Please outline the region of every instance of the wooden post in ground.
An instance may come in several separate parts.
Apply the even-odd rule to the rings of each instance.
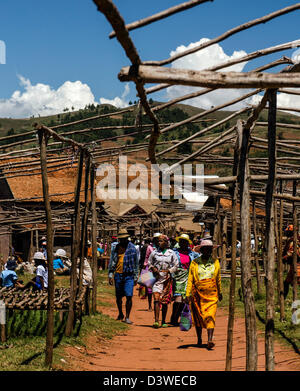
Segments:
[[[266,261],[267,256],[266,253],[266,240],[265,229],[265,225],[263,221],[262,223],[262,242],[263,246],[262,250],[263,266],[264,272],[266,275],[266,268],[267,270]],[[264,279],[264,285],[265,283],[265,277]]]
[[[227,343],[226,358],[226,362],[225,371],[231,371],[232,365],[233,338],[234,319],[235,309],[235,299],[236,277],[236,266],[237,224],[237,217],[236,212],[237,208],[238,186],[236,181],[232,185],[231,195],[232,199],[232,229],[231,252],[231,276],[229,298],[229,312],[227,330]],[[237,175],[240,157],[241,141],[241,137],[237,137],[234,152],[233,175]]]
[[[75,314],[75,301],[77,290],[77,259],[79,254],[80,236],[80,193],[82,177],[83,166],[84,156],[84,151],[81,149],[78,161],[78,165],[76,183],[74,198],[74,207],[73,226],[72,241],[71,258],[72,264],[71,264],[70,287],[70,294],[69,309],[65,332],[66,336],[70,336],[72,332],[74,324]]]
[[[153,238],[154,232],[154,225],[153,218],[153,214],[152,211],[150,215],[151,217],[151,238]]]
[[[45,131],[39,130],[40,157],[41,163],[41,169],[42,183],[44,203],[46,214],[47,236],[47,246],[48,268],[48,292],[47,315],[47,327],[46,346],[45,365],[49,367],[52,365],[53,357],[53,345],[54,323],[54,278],[52,256],[53,258],[53,232],[51,210],[48,181],[47,168],[47,137]]]
[[[221,270],[224,271],[226,270],[227,262],[226,256],[227,252],[227,227],[228,219],[226,211],[223,220],[222,239],[222,257],[221,266]]]
[[[246,371],[257,371],[257,343],[256,320],[255,304],[251,279],[251,264],[250,231],[250,180],[248,159],[249,147],[250,129],[242,124],[242,120],[238,120],[237,125],[238,137],[241,138],[241,150],[238,173],[238,178],[240,193],[241,249],[241,254],[240,258],[241,266],[241,282],[244,301],[245,316],[246,336]]]
[[[32,229],[30,232],[30,246],[27,258],[27,262],[31,262],[32,258],[33,258],[34,246],[34,232]]]
[[[213,238],[213,243],[215,244],[219,244],[220,226],[221,225],[220,218],[220,199],[217,195],[216,199],[215,214],[215,222]],[[219,254],[218,253],[218,248],[214,248],[213,251],[213,258],[217,258]]]
[[[277,255],[277,266],[278,298],[278,302],[280,310],[280,321],[283,321],[285,318],[284,292],[283,273],[283,267],[282,256],[283,248],[282,243],[283,237],[282,233],[283,229],[283,201],[281,198],[280,203],[280,210],[279,215],[280,213],[279,222],[279,241]],[[284,192],[283,191],[282,184],[282,179],[280,182],[280,193]]]
[[[253,227],[255,244],[254,255],[255,266],[256,270],[257,288],[257,292],[260,296],[261,292],[261,280],[259,267],[258,256],[258,241],[257,230],[256,211],[255,199],[253,196],[253,204],[252,202],[253,208]]]
[[[89,186],[90,164],[90,155],[87,155],[85,161],[85,182],[84,195],[85,199],[84,212],[82,220],[81,234],[80,249],[80,254],[79,277],[79,292],[81,292],[83,288],[83,273],[85,253],[87,238],[87,230],[89,202],[89,197],[88,195],[89,191]]]
[[[266,272],[266,315],[265,338],[265,366],[267,371],[273,371],[275,367],[274,354],[274,317],[275,313],[274,306],[274,282],[275,260],[275,246],[274,223],[274,200],[273,193],[275,192],[276,178],[276,98],[277,90],[272,88],[269,92],[268,131],[268,147],[269,165],[268,180],[266,190],[266,196],[265,200],[266,204],[266,247],[267,251]]]
[[[38,235],[38,229],[36,229],[35,232],[35,239],[36,243],[35,248],[36,246],[36,252],[40,251],[39,250],[39,246]]]
[[[293,202],[293,301],[297,301],[297,288],[298,290],[297,281],[297,257],[298,237],[298,230],[297,211],[297,207],[295,202]],[[293,196],[297,196],[297,182],[295,179],[293,182]]]
[[[93,281],[92,302],[92,313],[96,315],[97,309],[97,272],[98,268],[97,261],[97,221],[96,198],[95,174],[96,168],[94,164],[92,164],[91,169],[90,184],[91,200],[92,222],[92,266]]]

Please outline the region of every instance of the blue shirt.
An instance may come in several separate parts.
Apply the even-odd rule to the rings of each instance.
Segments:
[[[2,286],[5,287],[10,287],[14,286],[14,284],[17,280],[18,278],[16,272],[12,270],[5,270],[1,272]]]
[[[123,266],[123,274],[124,272],[128,273],[133,274],[135,279],[137,280],[138,278],[139,267],[137,253],[135,246],[129,241],[124,255]],[[109,278],[112,278],[116,268],[116,266],[118,262],[118,242],[113,242],[111,245],[111,252],[110,259],[108,267],[109,274]]]
[[[55,269],[64,268],[64,265],[61,259],[59,258],[57,258],[53,260],[53,267],[54,271]]]

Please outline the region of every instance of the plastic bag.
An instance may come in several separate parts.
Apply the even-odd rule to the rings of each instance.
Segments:
[[[149,288],[153,288],[152,287],[156,281],[156,279],[151,271],[150,271],[143,269],[141,272],[140,276],[138,280],[138,283],[142,285],[144,285]]]
[[[185,304],[185,305],[182,311],[180,321],[180,330],[183,331],[187,331],[191,329],[192,325],[192,319],[190,309],[188,304]]]

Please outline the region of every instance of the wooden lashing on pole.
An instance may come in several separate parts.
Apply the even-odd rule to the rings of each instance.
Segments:
[[[268,91],[269,108],[268,115],[268,144],[269,166],[269,176],[266,189],[266,247],[267,251],[266,272],[266,315],[265,338],[265,366],[267,371],[273,371],[275,366],[274,357],[274,317],[275,313],[274,308],[274,282],[275,260],[274,208],[274,199],[273,194],[275,191],[276,179],[275,174],[276,176],[276,98],[277,90],[273,89]]]
[[[47,236],[47,244],[48,266],[48,294],[47,317],[47,327],[46,346],[45,365],[49,367],[52,365],[53,357],[53,345],[54,323],[54,278],[52,258],[53,252],[53,232],[51,210],[50,200],[49,195],[49,191],[47,169],[47,137],[45,131],[39,130],[40,157],[41,161],[42,186],[43,190],[43,195],[46,214]]]
[[[92,313],[96,315],[97,307],[97,272],[98,268],[97,261],[97,221],[96,198],[95,174],[96,167],[93,163],[91,167],[90,184],[91,200],[92,222],[92,266],[93,281],[92,302]]]
[[[257,287],[257,293],[260,295],[262,291],[261,288],[261,280],[259,267],[258,256],[258,243],[257,228],[256,209],[255,197],[253,197],[252,206],[253,204],[253,224],[254,238],[255,244],[254,255],[254,259],[256,271]]]
[[[74,203],[74,213],[73,222],[74,226],[72,236],[72,250],[71,259],[72,263],[71,265],[70,288],[70,295],[69,310],[65,332],[66,336],[70,336],[72,332],[74,324],[75,314],[75,307],[74,309],[76,295],[77,291],[77,259],[79,254],[80,236],[80,193],[82,178],[83,164],[85,152],[82,149],[80,152],[77,173],[75,192]]]
[[[246,335],[246,371],[257,371],[257,342],[256,321],[255,304],[251,279],[251,260],[250,237],[250,185],[248,160],[249,146],[250,131],[249,127],[243,126],[242,121],[238,120],[237,122],[238,136],[241,140],[241,150],[239,163],[238,176],[240,195],[240,213],[241,235],[241,254],[240,258],[241,262],[241,275],[242,289],[244,300]]]

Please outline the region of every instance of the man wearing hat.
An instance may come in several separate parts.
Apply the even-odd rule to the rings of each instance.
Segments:
[[[3,270],[0,276],[0,286],[10,288],[8,287],[12,287],[16,286],[22,289],[23,285],[18,281],[18,277],[15,271],[17,264],[15,260],[8,260],[6,266],[6,270]]]
[[[112,247],[108,271],[109,284],[112,285],[114,280],[115,284],[116,301],[119,313],[117,320],[123,320],[124,316],[122,306],[122,300],[123,296],[126,296],[126,311],[125,322],[132,325],[132,321],[129,319],[132,306],[133,287],[137,284],[139,268],[137,252],[134,244],[129,241],[129,235],[126,229],[120,229],[118,236],[118,243]]]

